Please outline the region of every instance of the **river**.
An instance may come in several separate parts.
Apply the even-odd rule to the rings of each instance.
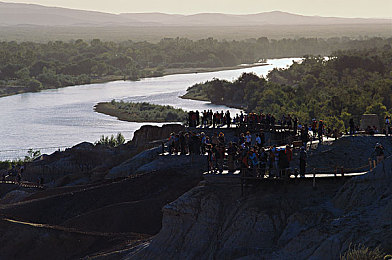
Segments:
[[[94,112],[93,108],[98,102],[109,101],[113,99],[140,102],[147,102],[164,105],[170,105],[188,110],[202,110],[206,109],[221,110],[229,109],[224,106],[213,105],[208,102],[185,100],[178,97],[184,94],[189,86],[215,78],[233,80],[245,72],[253,72],[257,74],[266,76],[272,68],[284,68],[292,64],[293,60],[301,59],[285,58],[287,59],[272,59],[267,61],[269,65],[240,69],[203,73],[179,74],[153,78],[148,78],[137,81],[119,81],[97,84],[82,85],[43,91],[35,93],[26,93],[0,98],[0,135],[2,139],[0,143],[0,160],[9,160],[24,157],[27,153],[27,149],[32,148],[43,153],[51,153],[59,149],[63,149],[84,141],[95,142],[103,135],[112,135],[121,132],[127,140],[131,139],[135,130],[139,129],[141,125],[149,123],[141,123],[120,121],[113,117]],[[239,111],[235,109],[230,109],[233,114]],[[162,124],[150,123],[156,125]]]

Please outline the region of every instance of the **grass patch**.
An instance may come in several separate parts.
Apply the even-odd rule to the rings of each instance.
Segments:
[[[387,255],[380,250],[380,248],[370,249],[370,248],[360,244],[356,246],[350,246],[346,253],[342,256],[341,255],[340,260],[388,260],[392,259],[392,256],[388,255]]]
[[[159,123],[168,122],[184,122],[186,118],[187,114],[184,110],[175,108],[171,106],[165,106],[152,104],[144,102],[140,103],[124,102],[122,101],[118,102],[113,100],[110,102],[104,102],[98,103],[95,107],[95,111],[101,113],[117,117],[120,120],[132,122],[155,122]]]

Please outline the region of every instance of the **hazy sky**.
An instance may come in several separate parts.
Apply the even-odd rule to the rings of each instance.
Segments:
[[[332,16],[339,17],[384,17],[392,17],[392,0],[108,0],[9,0],[5,0],[5,2],[25,3],[33,3],[50,6],[57,6],[77,9],[92,10],[115,13],[132,12],[158,12],[184,14],[190,14],[206,12],[215,12],[235,14],[242,14],[257,13],[277,10],[306,15]]]

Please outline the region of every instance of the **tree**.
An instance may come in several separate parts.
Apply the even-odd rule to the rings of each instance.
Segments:
[[[383,126],[385,122],[383,120],[387,114],[387,110],[386,106],[381,103],[382,102],[378,102],[376,103],[371,105],[367,107],[365,113],[368,114],[374,114],[378,115],[379,120],[381,123],[382,121],[381,126]]]
[[[23,68],[19,70],[15,73],[16,77],[20,79],[25,81],[29,79],[30,77],[30,72],[28,68],[26,67]]]
[[[38,91],[42,89],[43,87],[41,82],[35,79],[30,79],[27,84],[27,86],[31,88],[32,91]]]

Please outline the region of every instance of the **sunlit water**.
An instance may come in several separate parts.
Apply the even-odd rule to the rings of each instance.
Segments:
[[[61,148],[70,147],[83,141],[94,142],[99,139],[101,135],[112,135],[121,132],[127,140],[131,139],[135,130],[145,123],[128,122],[120,121],[113,117],[94,112],[93,108],[98,102],[109,101],[113,99],[140,102],[147,102],[164,105],[170,105],[188,110],[202,110],[206,109],[221,110],[227,110],[228,107],[213,105],[208,102],[185,100],[178,97],[184,94],[189,86],[215,78],[233,80],[245,72],[253,72],[257,74],[266,76],[269,71],[275,67],[284,68],[291,64],[294,59],[287,59],[277,59],[267,61],[270,65],[248,68],[214,72],[171,75],[162,77],[143,79],[139,81],[118,81],[100,84],[91,84],[44,91],[36,93],[28,93],[0,98],[0,133],[2,138],[0,144],[0,160],[20,158],[26,155],[29,148],[39,149],[44,153],[50,153]],[[231,113],[238,113],[237,109],[230,109]],[[150,123],[156,125],[162,124]]]

